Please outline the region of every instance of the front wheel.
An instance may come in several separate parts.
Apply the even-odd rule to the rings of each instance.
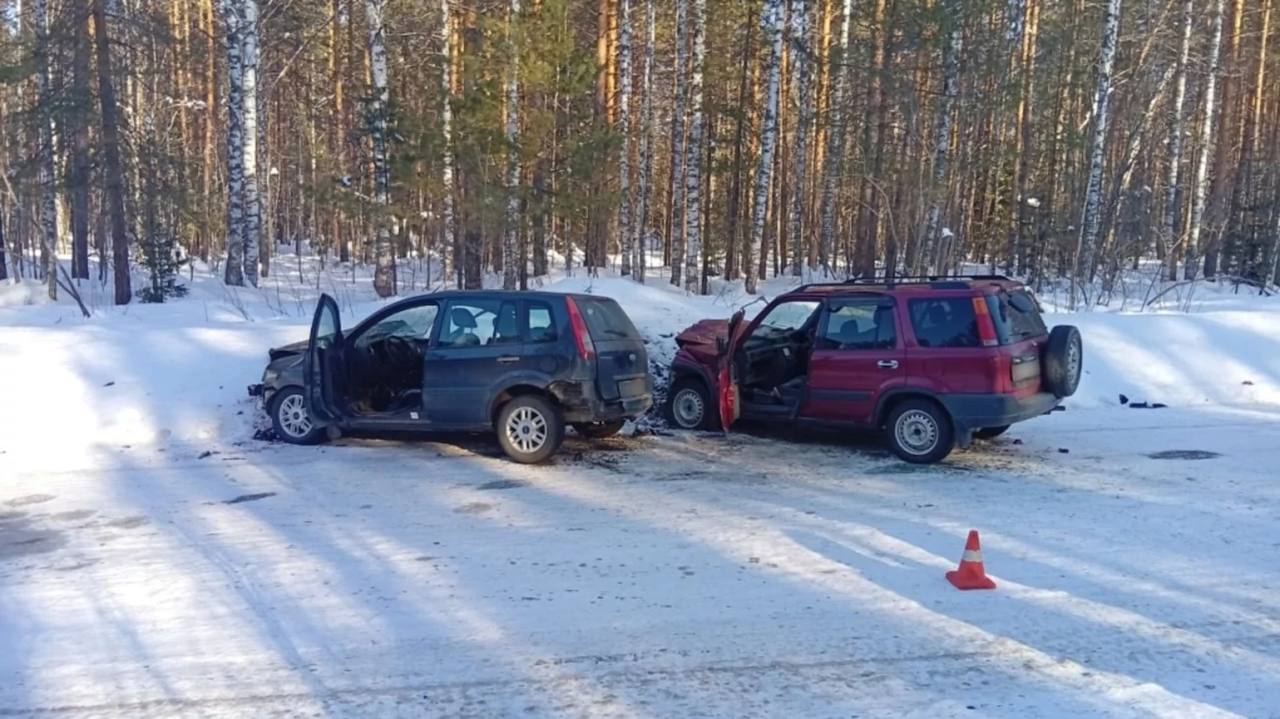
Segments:
[[[713,403],[709,392],[703,383],[691,377],[686,377],[677,381],[672,387],[668,397],[666,409],[667,419],[676,427],[688,430],[713,430],[719,427],[717,412],[718,404]]]
[[[564,438],[564,423],[560,412],[544,398],[534,395],[516,397],[501,408],[496,425],[499,442],[506,454],[515,461],[528,464],[544,462],[556,452]]]
[[[950,453],[954,445],[954,430],[950,418],[942,407],[932,401],[921,399],[911,399],[903,402],[895,407],[889,415],[886,431],[888,443],[898,457],[908,462],[927,465],[941,460]]]
[[[613,421],[590,423],[577,423],[572,425],[576,432],[581,436],[593,439],[602,439],[614,436],[621,430],[625,423],[625,420],[613,420]]]
[[[287,387],[276,392],[269,403],[268,410],[275,435],[285,442],[302,445],[316,444],[324,438],[325,434],[323,427],[319,427],[312,421],[306,408],[305,395],[300,387]]]

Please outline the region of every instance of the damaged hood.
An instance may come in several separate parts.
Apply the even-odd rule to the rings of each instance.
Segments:
[[[278,347],[272,348],[268,350],[269,358],[273,361],[286,357],[302,354],[306,352],[309,344],[309,340],[303,340],[303,341],[292,343]]]
[[[698,322],[682,331],[675,339],[677,346],[688,351],[700,359],[712,360],[717,356],[716,341],[717,337],[727,337],[729,321],[721,319],[706,319]]]

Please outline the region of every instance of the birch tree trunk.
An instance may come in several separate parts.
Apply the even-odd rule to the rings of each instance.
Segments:
[[[641,168],[640,177],[639,206],[634,230],[637,236],[632,242],[634,253],[632,261],[632,277],[637,281],[644,283],[647,246],[650,233],[650,204],[652,191],[653,153],[655,142],[653,91],[652,77],[656,34],[656,23],[655,0],[645,0],[645,27],[646,43],[642,79],[642,87],[644,95],[642,110],[642,132],[640,156]]]
[[[1099,61],[1097,90],[1092,113],[1094,122],[1090,168],[1081,231],[1077,245],[1073,270],[1072,307],[1075,302],[1076,288],[1081,281],[1091,280],[1095,271],[1103,165],[1105,157],[1112,83],[1112,72],[1117,43],[1121,6],[1121,0],[1108,0],[1104,22],[1103,35]]]
[[[372,83],[370,105],[370,126],[374,171],[375,236],[374,242],[375,273],[373,286],[380,297],[389,297],[397,293],[395,253],[390,230],[390,175],[388,141],[389,92],[388,87],[388,60],[385,38],[384,9],[387,0],[366,0],[365,5],[368,33],[370,76]]]
[[[842,173],[844,157],[845,114],[844,110],[848,73],[849,42],[852,7],[852,0],[841,0],[841,20],[837,51],[832,54],[829,63],[829,74],[834,81],[829,102],[829,122],[826,137],[826,147],[824,161],[822,194],[820,202],[820,246],[819,257],[822,268],[830,273],[835,263],[835,224],[837,184]]]
[[[245,209],[243,205],[244,193],[245,122],[244,111],[243,27],[245,22],[243,0],[221,0],[219,7],[222,15],[224,46],[227,58],[226,66],[228,79],[226,100],[227,112],[226,146],[227,150],[227,237],[226,241],[227,255],[224,277],[226,285],[244,286],[244,263]]]
[[[686,230],[685,213],[687,209],[684,194],[687,184],[685,173],[687,169],[686,127],[687,103],[688,42],[687,37],[688,11],[688,0],[676,0],[676,64],[673,69],[674,81],[674,106],[672,119],[670,199],[668,244],[671,256],[670,282],[679,287],[682,283],[682,277],[684,253],[684,238]]]
[[[452,0],[440,0],[441,15],[438,35],[441,47],[440,108],[440,125],[442,138],[441,177],[443,236],[440,251],[442,261],[455,251],[457,240],[455,206],[453,130],[452,125],[453,73],[452,26]]]
[[[755,294],[757,287],[757,265],[752,258],[762,258],[761,254],[779,127],[778,123],[780,71],[783,43],[783,23],[782,0],[763,0],[761,22],[763,43],[769,50],[764,71],[766,76],[762,117],[760,148],[753,186],[751,239],[748,246],[749,255],[743,258],[745,288],[748,293]]]
[[[618,0],[619,12],[618,66],[619,78],[619,129],[622,139],[619,152],[619,225],[621,274],[631,275],[633,258],[635,251],[635,239],[632,229],[630,177],[630,164],[631,138],[630,115],[632,88],[632,41],[630,0]]]
[[[55,184],[56,168],[54,150],[52,107],[53,99],[49,51],[47,0],[34,0],[33,15],[39,105],[37,113],[38,131],[38,180],[41,202],[40,216],[41,262],[49,298],[57,299],[57,213]]]
[[[1213,154],[1216,87],[1219,64],[1223,25],[1224,0],[1216,0],[1214,4],[1213,22],[1209,53],[1209,66],[1206,77],[1203,121],[1201,127],[1201,153],[1197,166],[1193,201],[1184,254],[1184,279],[1193,280],[1197,277],[1196,261],[1199,251],[1203,220],[1209,185],[1208,171],[1210,159]]]
[[[952,27],[943,52],[943,90],[940,98],[934,132],[932,183],[925,230],[916,262],[918,266],[909,268],[914,274],[922,266],[926,275],[941,272],[950,248],[943,247],[942,226],[942,209],[948,186],[949,152],[952,130],[953,108],[958,93],[959,59],[963,41],[963,22],[958,12],[962,0],[949,3],[945,15]],[[894,268],[886,268],[889,273]]]
[[[1184,0],[1182,8],[1181,33],[1178,58],[1176,63],[1175,90],[1169,131],[1167,181],[1165,191],[1165,203],[1162,221],[1162,242],[1166,243],[1165,260],[1165,277],[1170,280],[1176,280],[1178,255],[1183,246],[1179,239],[1179,210],[1181,203],[1181,168],[1185,127],[1185,102],[1187,79],[1187,66],[1189,59],[1192,30],[1195,17],[1193,0]]]
[[[258,0],[240,0],[243,4],[243,11],[241,31],[243,40],[242,62],[243,84],[242,88],[243,126],[242,130],[243,174],[243,271],[245,283],[257,287],[261,236],[261,204],[258,182],[259,113],[258,74],[259,62],[258,37]]]
[[[705,55],[706,0],[693,0],[694,8],[692,21],[693,31],[693,55],[689,91],[689,98],[693,116],[687,143],[685,163],[685,218],[686,222],[685,239],[685,277],[686,289],[690,291],[700,291],[700,266],[698,261],[702,250],[702,207],[701,200],[704,128],[703,83]]]
[[[792,88],[796,93],[798,111],[793,146],[791,151],[793,163],[788,234],[792,249],[791,272],[792,276],[802,276],[807,254],[807,243],[805,239],[805,193],[809,154],[808,141],[814,114],[814,105],[812,87],[813,62],[811,6],[809,0],[792,0],[790,15]]]
[[[505,86],[504,122],[507,147],[505,187],[506,199],[505,224],[502,251],[503,273],[503,288],[509,290],[517,288],[520,278],[517,242],[518,237],[519,209],[518,187],[520,178],[519,145],[519,53],[516,40],[516,23],[520,10],[519,0],[510,0],[508,12],[507,35],[508,65]]]

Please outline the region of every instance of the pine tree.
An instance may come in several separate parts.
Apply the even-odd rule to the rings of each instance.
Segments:
[[[635,238],[632,229],[630,178],[630,163],[631,141],[630,115],[632,87],[632,71],[631,67],[632,53],[631,6],[630,0],[618,0],[619,10],[618,66],[619,72],[619,131],[621,138],[619,153],[619,203],[618,214],[619,236],[621,240],[621,274],[630,276],[635,252]]]
[[[796,94],[797,118],[791,153],[793,163],[788,234],[792,247],[791,272],[792,276],[800,276],[806,263],[805,192],[808,169],[810,128],[813,123],[814,111],[812,84],[812,20],[809,0],[793,0],[790,14],[791,30],[791,53],[792,87]]]

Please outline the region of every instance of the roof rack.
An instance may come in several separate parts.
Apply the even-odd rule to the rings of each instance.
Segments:
[[[816,283],[802,285],[793,291],[806,291],[817,288],[836,288],[860,285],[892,287],[899,284],[929,284],[948,285],[940,288],[950,288],[966,281],[1011,281],[1008,276],[996,274],[976,274],[974,275],[924,275],[881,277],[867,277],[853,278],[840,282]]]

